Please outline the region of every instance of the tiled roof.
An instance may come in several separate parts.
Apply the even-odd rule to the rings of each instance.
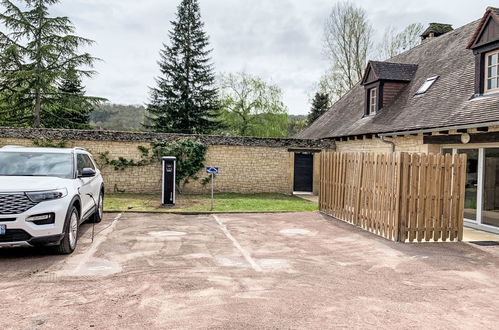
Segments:
[[[365,93],[364,87],[358,84],[333,105],[331,109],[318,119],[310,126],[295,136],[301,138],[320,138],[370,134],[415,130],[473,124],[499,121],[499,95],[493,95],[471,99],[474,94],[475,60],[472,51],[466,48],[469,39],[475,31],[479,22],[475,21],[422,44],[391,59],[390,62],[419,65],[413,78],[392,103],[385,107],[374,116],[363,117]],[[427,92],[421,95],[414,95],[428,77],[439,76],[439,78]]]
[[[411,64],[406,64],[390,62],[370,61],[369,65],[372,69],[379,80],[384,80],[407,81],[411,81],[414,76],[417,69],[417,65]]]

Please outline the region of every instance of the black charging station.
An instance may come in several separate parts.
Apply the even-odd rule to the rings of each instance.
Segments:
[[[162,164],[163,178],[162,183],[162,206],[174,206],[176,199],[175,193],[176,171],[176,157],[162,157]]]

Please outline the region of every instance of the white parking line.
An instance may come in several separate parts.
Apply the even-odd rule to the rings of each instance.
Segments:
[[[72,274],[78,274],[86,264],[94,255],[101,244],[106,240],[108,235],[114,230],[119,220],[123,214],[119,213],[113,220],[111,224],[105,229],[97,235],[94,241],[91,246],[84,254],[76,256],[76,260],[77,264],[75,268],[73,269]],[[75,260],[73,257],[73,263]]]
[[[212,215],[215,220],[218,224],[228,239],[230,239],[235,247],[239,250],[245,259],[251,266],[256,272],[261,272],[262,268],[254,261],[250,254],[250,253],[243,249],[241,245],[239,243],[231,234],[227,228],[216,215]]]

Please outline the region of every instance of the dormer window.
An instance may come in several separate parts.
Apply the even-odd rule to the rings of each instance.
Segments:
[[[499,8],[488,7],[483,17],[479,23],[475,32],[468,44],[467,48],[472,50],[475,57],[475,97],[485,94],[499,92],[499,33],[496,32],[499,30]]]
[[[377,109],[377,88],[373,88],[369,89],[369,111],[368,115],[372,115],[376,113]]]
[[[485,92],[495,92],[499,91],[499,50],[495,50],[486,54],[486,65],[487,67],[485,71]]]
[[[391,62],[387,62],[369,61],[361,83],[364,87],[365,93],[364,116],[371,116],[381,112],[387,106],[394,102],[398,95],[414,77],[417,69],[417,65]]]

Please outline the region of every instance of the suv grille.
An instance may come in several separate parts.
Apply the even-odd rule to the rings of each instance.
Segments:
[[[0,215],[7,215],[20,214],[28,210],[39,203],[33,202],[24,194],[0,194]]]
[[[5,235],[0,235],[0,243],[21,242],[26,241],[28,241],[33,237],[26,232],[26,231],[19,229],[7,229]]]

